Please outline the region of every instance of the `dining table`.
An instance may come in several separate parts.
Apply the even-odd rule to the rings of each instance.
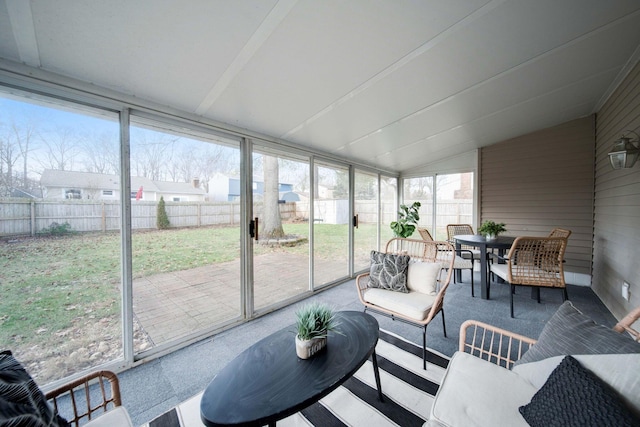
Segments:
[[[516,237],[508,236],[497,236],[492,238],[488,238],[482,235],[455,235],[453,238],[457,252],[461,249],[463,245],[471,246],[477,248],[480,252],[481,256],[480,261],[481,289],[481,299],[490,299],[490,286],[488,274],[488,249],[497,249],[500,257],[504,256],[505,251],[510,249]],[[456,279],[461,282],[461,270],[456,270]]]

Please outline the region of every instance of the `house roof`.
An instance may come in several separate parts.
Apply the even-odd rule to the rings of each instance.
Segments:
[[[324,152],[330,155],[402,173],[424,164],[460,154],[477,148],[591,114],[597,110],[638,60],[640,40],[640,2],[633,0],[458,0],[413,1],[393,0],[349,0],[345,1],[271,0],[161,2],[155,0],[92,2],[32,0],[27,2],[0,0],[0,73],[43,77],[60,76],[59,81],[104,94],[116,93],[124,100],[174,110],[190,117]]]
[[[48,187],[75,187],[92,188],[98,190],[119,190],[119,179],[117,175],[93,173],[87,172],[63,171],[58,170],[44,169],[41,179],[41,185]],[[194,188],[191,183],[153,181],[145,177],[132,176],[131,179],[131,188],[133,192],[142,186],[145,191],[150,191],[162,193],[201,194],[205,194],[205,191],[199,188]]]

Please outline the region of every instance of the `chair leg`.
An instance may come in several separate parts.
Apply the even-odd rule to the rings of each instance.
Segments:
[[[443,329],[445,339],[447,337],[446,328],[444,312],[443,308],[441,311],[442,317]],[[425,328],[426,330],[426,327]]]
[[[470,270],[471,280],[471,292],[473,298],[474,296],[474,277],[473,262],[472,265],[472,269]]]
[[[537,303],[541,303],[540,294],[540,288],[538,287],[534,287],[533,289],[535,293],[535,298],[536,296]]]
[[[564,288],[562,288],[563,294],[563,302],[564,302],[569,299],[568,293],[566,287]]]
[[[426,332],[427,326],[426,324],[423,328],[423,355],[422,353],[423,361],[423,369],[426,370]]]
[[[510,300],[510,312],[511,318],[514,318],[514,312],[513,299],[513,295],[515,292],[515,286],[513,285],[511,285]]]

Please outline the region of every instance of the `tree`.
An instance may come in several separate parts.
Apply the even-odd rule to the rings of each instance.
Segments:
[[[162,196],[161,196],[160,200],[157,206],[157,229],[166,229],[170,227],[170,222],[166,211],[165,202]]]
[[[285,235],[282,224],[278,202],[279,198],[279,176],[278,157],[264,155],[264,165],[263,169],[264,175],[264,196],[263,200],[264,206],[263,229],[261,233],[266,239],[276,239],[283,238]]]
[[[65,171],[69,171],[74,170],[74,164],[79,153],[79,149],[78,136],[74,133],[72,129],[66,128],[58,128],[55,132],[43,137],[44,158],[39,159],[41,164],[45,169],[51,169]]]

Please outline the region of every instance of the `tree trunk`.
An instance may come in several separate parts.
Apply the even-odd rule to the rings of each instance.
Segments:
[[[278,158],[264,155],[264,193],[263,195],[264,215],[262,223],[263,229],[260,236],[266,239],[274,239],[283,238],[285,235],[282,224],[278,202],[279,198],[279,177]]]

